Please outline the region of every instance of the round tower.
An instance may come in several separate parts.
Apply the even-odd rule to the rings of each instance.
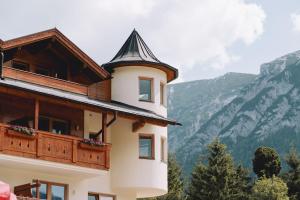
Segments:
[[[132,129],[133,120],[127,119],[123,119],[119,118],[118,122],[111,126],[112,140],[112,183],[112,187],[119,192],[130,193],[138,198],[157,196],[165,194],[167,190],[167,127],[147,123],[135,133]],[[102,66],[111,73],[112,77],[111,84],[111,98],[113,103],[129,105],[161,116],[167,117],[167,83],[177,78],[178,74],[178,70],[164,63],[157,59],[140,36],[136,30],[134,30],[114,58],[109,62]]]
[[[111,82],[111,97],[113,101],[123,103],[152,111],[166,117],[167,113],[166,105],[167,91],[166,84],[171,81],[177,78],[178,74],[178,70],[162,62],[157,59],[140,36],[136,30],[134,30],[119,51],[111,61],[103,65],[104,68],[111,73],[113,78]]]

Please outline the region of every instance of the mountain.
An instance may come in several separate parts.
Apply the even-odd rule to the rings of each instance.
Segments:
[[[182,116],[178,119],[192,118],[192,125],[196,128],[192,130],[187,127],[177,129],[172,129],[174,136],[170,138],[170,146],[178,146],[178,148],[171,148],[176,154],[186,173],[190,172],[196,161],[207,145],[217,136],[222,142],[226,143],[236,161],[250,167],[254,151],[259,146],[264,145],[274,147],[282,157],[286,154],[291,146],[299,147],[300,139],[300,51],[298,51],[279,58],[269,63],[263,64],[259,75],[244,85],[241,89],[237,89],[233,94],[229,91],[224,91],[224,94],[229,94],[228,98],[222,98],[220,103],[212,111],[208,119],[201,120],[203,114],[199,114],[204,110],[198,109],[204,107],[203,104],[195,101],[190,107],[186,106],[184,112],[182,110],[182,105],[176,105],[173,100],[171,104],[170,116],[179,116],[184,113],[186,116]],[[200,96],[209,96],[212,92],[199,94],[196,88],[190,92],[194,96],[196,92]],[[170,102],[175,97],[170,86]],[[178,145],[181,139],[179,133],[184,139],[184,144]],[[181,104],[188,104],[191,102],[182,101]],[[178,113],[174,114],[178,106],[179,108]],[[188,112],[193,115],[188,117]],[[193,125],[193,120],[198,124]],[[223,84],[227,84],[226,80]],[[200,99],[206,97],[199,97]]]
[[[177,120],[184,125],[182,127],[176,126],[169,127],[169,147],[171,151],[175,151],[181,148],[194,133],[199,130],[202,125],[210,119],[210,117],[225,105],[232,101],[239,93],[241,88],[247,85],[257,77],[256,75],[239,73],[228,73],[223,76],[213,79],[193,81],[169,85],[168,111],[169,117]]]

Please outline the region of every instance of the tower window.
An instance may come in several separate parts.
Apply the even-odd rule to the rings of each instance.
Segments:
[[[153,80],[152,78],[148,78],[140,77],[139,80],[139,100],[141,101],[145,101],[152,102],[153,100]]]
[[[146,134],[141,134],[139,137],[139,158],[144,159],[154,159],[154,135]]]
[[[162,137],[161,140],[161,161],[163,162],[167,162],[167,142],[166,138]]]
[[[160,103],[161,105],[165,105],[165,84],[161,83],[160,84]]]

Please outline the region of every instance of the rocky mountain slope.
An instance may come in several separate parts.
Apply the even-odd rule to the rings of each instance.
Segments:
[[[176,126],[169,127],[169,148],[173,151],[180,149],[181,145],[185,145],[187,140],[197,132],[203,124],[209,120],[211,116],[224,106],[233,100],[239,93],[241,88],[253,81],[257,75],[237,73],[228,73],[223,76],[213,79],[193,81],[170,85],[169,88],[168,109],[170,118],[176,119],[184,125],[182,127]]]
[[[234,92],[230,91],[225,92],[227,98],[222,98],[220,103],[210,110],[212,112],[205,111],[202,115],[204,104],[202,102],[194,100],[190,107],[186,106],[184,111],[182,111],[182,105],[177,105],[174,101],[175,95],[170,86],[170,100],[171,107],[169,115],[173,117],[181,116],[181,118],[186,119],[182,114],[190,113],[193,129],[185,127],[186,130],[176,129],[170,130],[170,146],[177,146],[170,149],[176,152],[176,154],[179,160],[183,165],[185,172],[189,172],[205,147],[213,138],[218,137],[227,144],[236,161],[244,164],[250,167],[252,155],[256,148],[261,145],[266,145],[274,147],[283,156],[293,144],[297,147],[300,143],[300,50],[282,57],[261,66],[261,71],[258,77],[247,83],[240,89],[236,88]],[[182,135],[184,135],[184,145],[178,145]],[[208,117],[202,120],[204,113],[209,113]],[[202,93],[203,98],[211,94]],[[191,102],[183,101],[181,104],[188,104]],[[197,89],[191,92],[195,96]],[[173,137],[171,131],[175,132]],[[177,107],[181,108],[176,111]]]

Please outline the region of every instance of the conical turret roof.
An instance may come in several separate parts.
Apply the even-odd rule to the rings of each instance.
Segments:
[[[107,71],[112,72],[114,68],[118,67],[131,66],[139,66],[152,67],[160,69],[167,73],[168,82],[177,78],[178,74],[178,70],[171,66],[162,62],[158,59],[156,57],[135,29],[134,29],[130,35],[121,48],[111,61],[107,63],[102,65]]]

